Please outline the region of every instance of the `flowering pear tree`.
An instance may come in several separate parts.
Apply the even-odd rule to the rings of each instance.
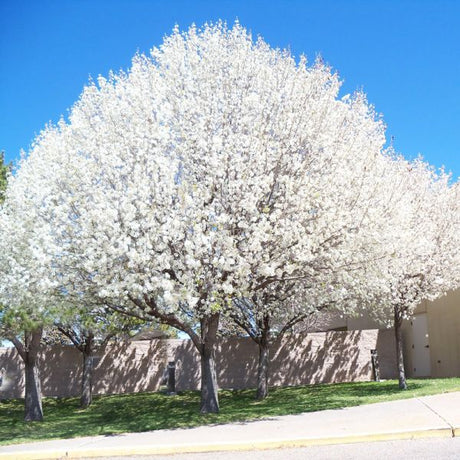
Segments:
[[[306,165],[296,166],[298,175],[302,166],[306,168],[297,191],[303,199],[295,199],[299,195],[283,194],[278,186],[270,198],[273,205],[262,214],[270,220],[259,248],[253,244],[260,235],[251,235],[252,226],[248,226],[237,247],[241,257],[250,267],[244,297],[236,298],[226,314],[258,344],[259,354],[257,399],[263,399],[268,393],[269,345],[275,337],[279,339],[288,331],[311,315],[326,310],[340,311],[347,315],[357,315],[375,302],[376,297],[384,289],[380,268],[390,255],[392,246],[387,244],[397,232],[397,216],[393,212],[404,192],[395,187],[398,177],[395,173],[397,164],[391,152],[384,152],[382,126],[374,117],[361,94],[352,99],[350,111],[343,114],[329,137],[338,136],[334,143],[337,164],[330,168],[330,157],[325,155]],[[277,179],[282,183],[289,183],[294,174],[289,170],[284,178],[279,172]],[[347,126],[346,134],[339,126]],[[340,106],[334,112],[340,113]]]
[[[320,313],[331,312],[336,313],[341,311],[345,304],[348,314],[357,314],[358,309],[362,309],[366,299],[359,299],[359,292],[353,292],[353,285],[345,285],[345,279],[340,283],[332,279],[326,284],[318,286],[305,284],[317,281],[310,278],[306,280],[296,280],[296,282],[275,283],[249,298],[234,299],[232,308],[227,313],[231,320],[244,331],[258,346],[259,351],[258,362],[256,399],[260,400],[268,397],[268,386],[270,355],[270,349],[273,343],[282,339],[284,335]],[[327,277],[325,272],[317,274],[316,278],[324,282]],[[351,277],[355,285],[359,285],[355,272]]]
[[[45,270],[42,264],[46,259],[41,248],[45,247],[43,238],[45,234],[37,229],[27,212],[28,208],[21,184],[11,177],[5,200],[0,211],[0,272],[1,276],[0,291],[0,334],[12,342],[24,363],[25,371],[25,421],[41,421],[43,417],[40,378],[38,368],[38,356],[44,326],[52,322],[53,309],[45,309],[45,301],[43,295],[51,287],[48,283],[50,272]]]
[[[398,223],[398,234],[393,240],[393,255],[383,268],[382,277],[387,280],[386,290],[379,304],[386,309],[391,309],[394,322],[399,385],[400,389],[407,389],[403,355],[402,328],[402,321],[412,316],[417,305],[423,300],[433,300],[443,295],[449,290],[460,286],[460,222],[460,206],[459,183],[450,184],[451,177],[443,172],[436,173],[430,166],[420,160],[408,162],[401,159],[398,163],[403,181],[404,199],[400,201]]]
[[[201,357],[201,413],[218,412],[215,352],[217,332],[222,313],[231,316],[238,299],[250,299],[253,305],[274,306],[282,314],[289,298],[295,311],[285,327],[306,313],[313,300],[303,310],[292,298],[319,299],[323,295],[335,302],[348,298],[349,292],[330,280],[342,280],[354,292],[368,292],[352,271],[382,256],[381,235],[390,231],[389,212],[394,204],[387,172],[389,161],[383,153],[384,127],[361,93],[339,99],[340,80],[321,60],[308,67],[305,57],[297,61],[287,52],[271,49],[261,38],[255,41],[238,23],[231,29],[220,23],[182,33],[175,31],[147,56],[137,55],[129,71],[89,84],[72,110],[68,121],[46,129],[36,142],[19,175],[33,203],[28,209],[44,235],[42,249],[52,269],[53,281],[66,296],[105,305],[120,313],[148,321],[155,319],[188,333]]]

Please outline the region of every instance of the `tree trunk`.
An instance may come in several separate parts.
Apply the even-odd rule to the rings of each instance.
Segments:
[[[267,340],[261,340],[258,342],[259,352],[258,370],[257,379],[257,386],[256,399],[261,400],[265,399],[268,395],[268,377],[269,355],[269,345]]]
[[[219,413],[219,406],[217,388],[217,382],[215,362],[215,353],[214,349],[206,347],[206,348],[201,355],[201,398],[200,413]]]
[[[256,399],[259,400],[264,400],[268,395],[268,379],[269,357],[269,350],[271,334],[270,319],[270,315],[265,315],[258,323],[260,334],[255,341],[258,344],[259,352]]]
[[[202,342],[200,350],[201,364],[201,400],[200,411],[202,414],[219,412],[219,404],[218,400],[216,366],[215,358],[216,338],[219,320],[219,314],[213,314],[201,320],[201,328]]]
[[[24,344],[16,336],[10,337],[24,363],[25,369],[25,421],[42,421],[43,418],[41,387],[38,366],[38,353],[40,348],[40,344],[42,336],[42,328],[40,327],[33,331],[26,331],[24,334]]]
[[[94,334],[90,332],[86,335],[82,352],[83,356],[82,383],[81,389],[80,406],[81,408],[85,408],[89,407],[92,402],[92,387],[94,347]]]
[[[407,390],[407,385],[404,364],[403,346],[402,331],[402,323],[403,319],[402,314],[398,307],[395,305],[394,312],[394,322],[396,345],[396,353],[398,373],[399,387],[402,390]]]
[[[85,408],[89,407],[92,401],[92,386],[93,364],[93,358],[92,354],[83,353],[83,359],[82,382],[80,402],[80,407]]]
[[[25,363],[25,421],[43,421],[43,416],[41,390],[39,372],[36,360],[34,359],[26,359]]]

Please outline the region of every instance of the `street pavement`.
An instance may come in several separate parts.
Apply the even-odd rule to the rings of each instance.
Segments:
[[[167,455],[119,457],[112,457],[98,458],[97,460],[220,460],[320,460],[386,460],[393,459],[416,460],[458,460],[460,456],[460,437],[452,438],[436,438],[370,442],[362,443],[339,444],[289,448],[282,448],[269,450],[233,451]]]
[[[168,455],[189,453],[227,451],[244,451],[312,446],[407,439],[460,437],[460,391],[430,396],[347,408],[276,417],[260,421],[235,423],[227,425],[204,426],[190,429],[163,430],[141,433],[131,433],[122,435],[89,437],[5,446],[0,448],[0,460],[13,460],[79,458]]]

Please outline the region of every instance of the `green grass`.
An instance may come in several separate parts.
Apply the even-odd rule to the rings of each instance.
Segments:
[[[448,379],[416,379],[408,380],[409,390],[400,392],[396,381],[350,383],[281,388],[272,389],[268,398],[260,402],[254,400],[254,390],[224,391],[219,392],[221,410],[219,414],[200,415],[198,411],[199,405],[199,392],[183,392],[175,396],[167,396],[162,393],[144,393],[128,395],[117,395],[96,397],[91,407],[85,410],[78,409],[78,398],[45,398],[43,402],[45,422],[23,423],[23,399],[0,401],[0,445],[63,438],[98,435],[109,435],[128,432],[139,432],[158,429],[191,427],[207,424],[218,424],[329,409],[335,409],[366,404],[421,396],[453,391],[460,391],[460,377]]]

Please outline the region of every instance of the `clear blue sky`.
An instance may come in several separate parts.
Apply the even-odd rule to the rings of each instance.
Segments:
[[[275,47],[289,47],[296,56],[304,52],[311,62],[318,53],[338,71],[344,81],[344,93],[362,88],[388,125],[387,137],[393,136],[396,149],[410,158],[420,153],[435,166],[444,166],[460,177],[460,1],[389,0],[297,1],[226,1],[56,0],[0,0],[0,149],[5,151],[8,160],[17,160],[21,148],[27,149],[35,135],[50,121],[56,122],[75,101],[90,76],[106,75],[110,69],[127,69],[136,50],[147,51],[153,46],[160,44],[164,35],[169,34],[176,23],[184,30],[193,22],[198,25],[221,18],[232,24],[237,17],[243,25]]]

